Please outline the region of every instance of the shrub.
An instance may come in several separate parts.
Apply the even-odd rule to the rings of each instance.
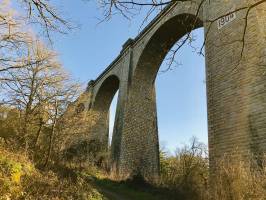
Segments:
[[[175,156],[166,157],[161,155],[161,178],[160,185],[176,191],[178,194],[182,195],[183,199],[206,199],[208,187],[208,166],[207,149],[205,145],[199,142],[194,138],[191,142],[191,146],[185,146],[181,149],[178,150]]]
[[[62,151],[62,160],[64,163],[64,165],[68,165],[72,168],[79,168],[81,169],[85,167],[91,167],[95,166],[102,169],[107,169],[107,162],[108,152],[104,149],[102,149],[102,145],[103,146],[101,142],[97,140],[91,140],[87,141],[85,140],[81,140],[67,148]]]
[[[39,199],[46,200],[59,199],[94,200],[102,200],[103,196],[99,192],[93,188],[87,180],[80,174],[76,173],[75,176],[77,178],[60,176],[56,173],[51,171],[40,171],[36,169],[26,156],[20,153],[12,153],[4,149],[0,148],[0,200],[17,200],[21,199],[34,200]],[[62,171],[64,169],[58,169],[58,171]],[[71,173],[75,173],[74,171]]]
[[[212,199],[219,200],[262,200],[266,199],[266,156],[262,160],[262,165],[258,165],[256,161],[252,155],[244,158],[240,156],[226,155],[217,162],[217,168],[214,173],[211,177],[211,181],[213,182],[211,189]]]
[[[216,161],[216,167],[209,176],[209,168],[207,154],[207,148],[201,143],[200,143],[194,138],[190,146],[185,146],[177,151],[176,156],[166,156],[166,154],[161,151],[161,177],[160,186],[168,188],[182,196],[181,199],[200,200],[266,200],[266,156],[262,156],[258,157],[253,155],[249,155],[245,157],[241,157],[235,151],[230,155],[225,155]]]

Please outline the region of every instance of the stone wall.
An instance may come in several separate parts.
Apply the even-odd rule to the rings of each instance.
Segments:
[[[265,9],[266,5],[263,4],[251,10],[247,18],[247,9],[236,12],[234,20],[219,29],[217,22],[211,23],[207,22],[233,10],[246,6],[249,1],[237,0],[224,2],[216,0],[205,4],[204,10],[205,32],[208,32],[206,44],[206,67],[208,102],[209,146],[211,167],[215,166],[215,160],[226,153],[236,152],[243,155],[250,153],[255,154],[260,154],[266,151],[266,100],[265,51],[266,46],[265,39],[265,30],[261,32],[262,21],[266,21]]]

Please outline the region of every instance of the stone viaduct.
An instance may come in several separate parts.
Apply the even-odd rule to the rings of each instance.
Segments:
[[[246,6],[251,2],[257,2],[248,0],[207,0],[202,4],[200,0],[182,1],[166,7],[135,39],[129,39],[124,45],[119,55],[96,80],[90,82],[79,105],[94,117],[94,123],[90,124],[89,136],[102,142],[103,146],[107,148],[108,142],[109,107],[116,92],[119,91],[111,149],[111,171],[125,178],[138,173],[147,178],[153,178],[159,175],[159,149],[157,123],[155,89],[154,84],[158,70],[164,58],[174,44],[188,33],[197,28],[204,27],[205,33],[205,46],[208,116],[208,131],[210,159],[210,168],[214,167],[216,158],[230,152],[235,151],[242,155],[249,153],[262,153],[266,151],[266,44],[266,3],[254,8],[247,14],[247,9],[238,9]]]

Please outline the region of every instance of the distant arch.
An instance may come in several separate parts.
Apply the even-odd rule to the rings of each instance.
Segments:
[[[95,123],[92,129],[92,134],[95,138],[99,139],[102,145],[103,149],[107,150],[108,148],[109,132],[109,116],[110,106],[115,94],[116,94],[119,89],[120,82],[118,77],[115,75],[110,75],[103,81],[96,93],[94,101],[92,108],[95,116],[93,120]]]
[[[94,109],[98,111],[108,111],[114,96],[118,90],[119,88],[120,83],[119,78],[115,75],[111,75],[105,79],[99,88],[95,96],[94,105]]]

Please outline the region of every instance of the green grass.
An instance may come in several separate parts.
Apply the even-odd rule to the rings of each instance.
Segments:
[[[92,181],[102,194],[105,194],[107,190],[108,192],[113,193],[119,196],[121,196],[121,199],[130,200],[174,200],[183,199],[181,198],[176,198],[180,196],[174,192],[164,188],[159,188],[149,184],[139,179],[117,182],[119,181],[113,181],[109,179],[105,178],[101,178],[93,177]],[[117,200],[115,199],[111,199],[113,198],[109,197],[110,200]],[[106,194],[106,197],[108,197],[108,194]]]

